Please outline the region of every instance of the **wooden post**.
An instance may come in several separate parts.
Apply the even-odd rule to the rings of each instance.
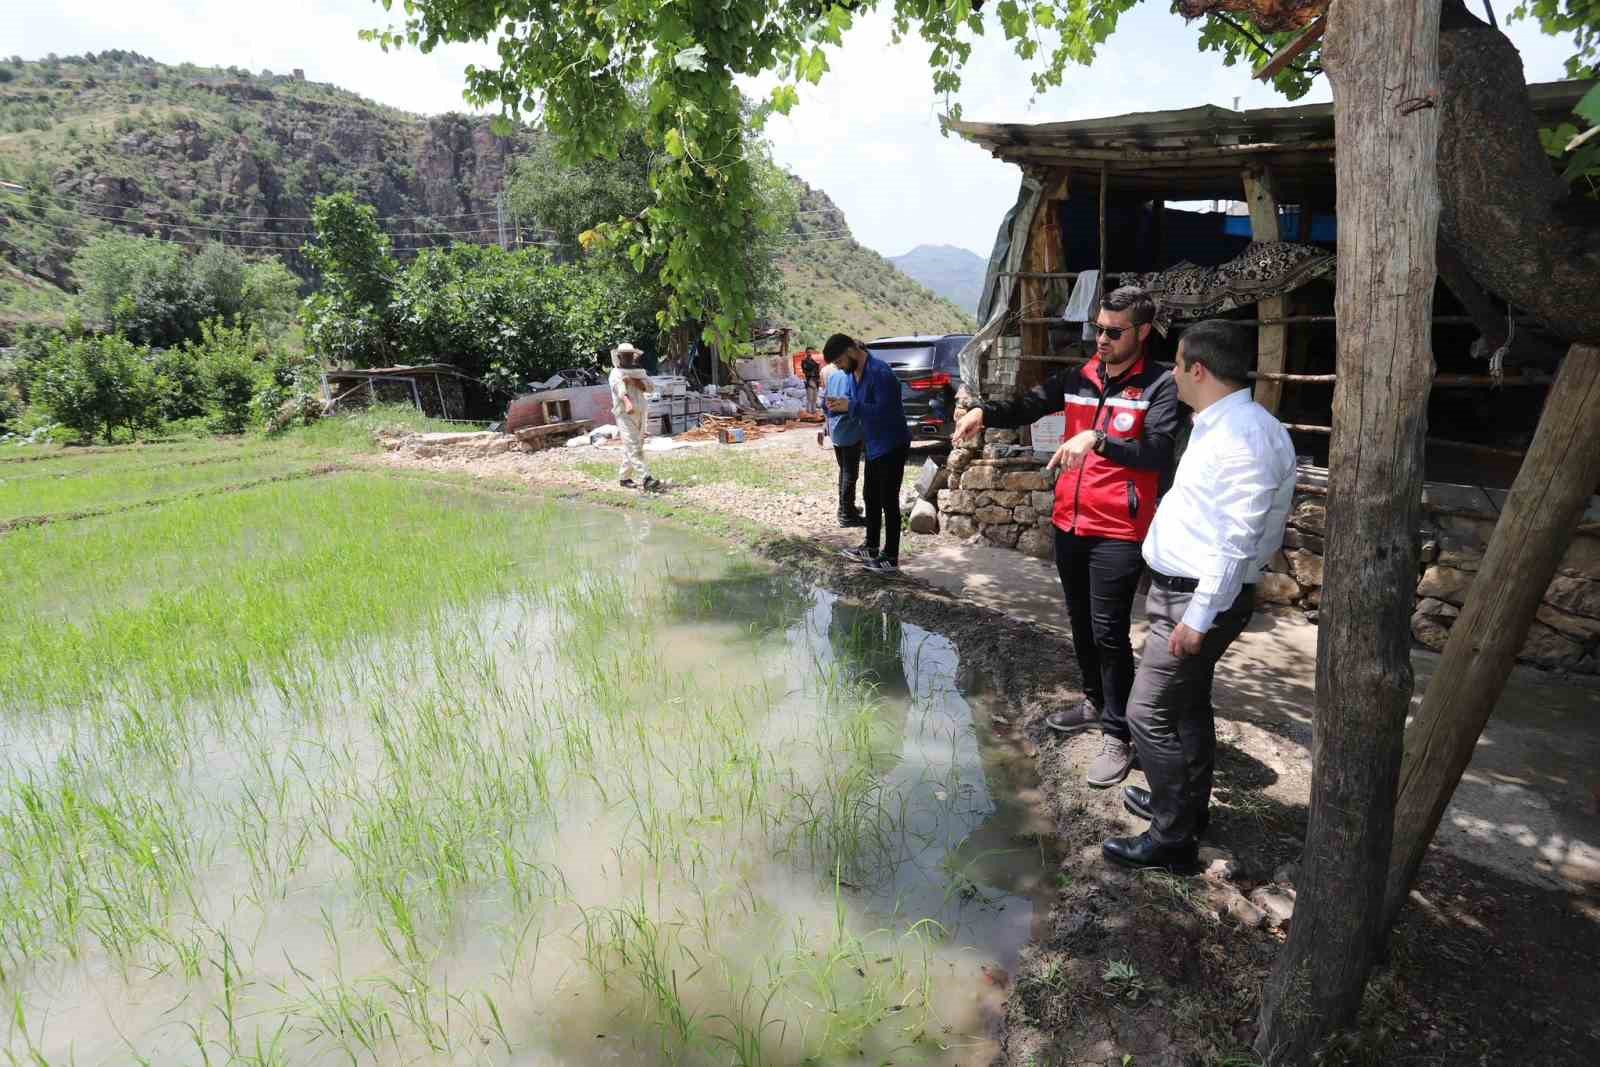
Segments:
[[[1340,244],[1337,268],[1337,371],[1329,465],[1325,571],[1317,655],[1312,782],[1308,826],[1292,928],[1264,990],[1256,1049],[1270,1067],[1307,1064],[1332,1033],[1354,1023],[1377,948],[1393,833],[1404,724],[1413,685],[1410,626],[1417,571],[1424,442],[1432,362],[1430,333],[1439,211],[1437,161],[1439,116],[1437,107],[1440,1],[1341,0],[1332,6],[1323,58],[1334,96],[1337,147],[1335,157]]]
[[[1065,170],[1058,175],[1042,175],[1040,200],[1027,235],[1024,256],[1024,276],[1019,287],[1022,348],[1023,353],[1049,355],[1048,325],[1025,320],[1045,318],[1048,295],[1054,282],[1050,280],[1025,276],[1029,274],[1047,274],[1063,270],[1059,221],[1059,204],[1067,192],[1067,175]],[[1015,391],[1019,394],[1042,382],[1050,369],[1043,363],[1028,363],[1019,368]]]
[[[1270,172],[1264,168],[1252,168],[1244,171],[1243,180],[1246,200],[1249,208],[1253,242],[1275,242],[1281,240],[1276,196]],[[1257,371],[1264,374],[1284,373],[1287,345],[1287,327],[1282,325],[1258,327],[1258,348]],[[1255,400],[1275,415],[1281,406],[1283,382],[1265,379],[1256,381],[1254,392]],[[1262,299],[1258,303],[1258,318],[1265,320],[1280,319],[1287,314],[1287,298],[1281,295]]]
[[[1531,444],[1494,529],[1483,560],[1427,688],[1420,710],[1406,735],[1385,904],[1385,932],[1397,918],[1434,834],[1505,684],[1543,596],[1588,501],[1600,463],[1600,346],[1577,344],[1569,349],[1548,397]]]
[[[1098,211],[1098,228],[1099,248],[1098,265],[1102,289],[1107,289],[1106,281],[1108,240],[1107,229],[1107,200],[1108,166],[1102,161],[1099,172]]]

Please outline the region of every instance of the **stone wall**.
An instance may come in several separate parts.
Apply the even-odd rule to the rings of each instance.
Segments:
[[[954,449],[947,464],[950,480],[937,496],[940,530],[964,540],[975,537],[1043,559],[1053,559],[1053,480],[1043,470],[1043,458],[1017,446],[1014,432],[987,430],[982,449]],[[1411,628],[1418,645],[1441,650],[1478,569],[1506,493],[1474,487],[1430,484],[1424,488],[1424,527],[1418,532],[1420,563]],[[1543,668],[1600,675],[1600,504],[1591,507],[1548,588],[1518,659]],[[1283,549],[1274,556],[1257,590],[1260,601],[1302,609],[1314,621],[1320,608],[1326,516],[1324,470],[1302,466],[1300,485],[1285,531]]]

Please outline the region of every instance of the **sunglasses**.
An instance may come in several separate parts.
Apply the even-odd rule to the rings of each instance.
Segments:
[[[1124,333],[1137,328],[1135,327],[1114,327],[1106,326],[1096,323],[1090,323],[1097,336],[1102,335],[1113,341],[1120,340]]]

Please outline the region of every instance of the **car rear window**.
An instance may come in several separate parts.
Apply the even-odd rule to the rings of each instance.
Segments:
[[[917,370],[934,367],[936,349],[933,344],[922,346],[914,345],[877,347],[868,345],[868,350],[872,355],[888,364],[893,369]]]

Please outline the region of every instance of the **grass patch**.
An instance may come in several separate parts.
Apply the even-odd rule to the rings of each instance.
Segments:
[[[670,453],[646,457],[653,475],[671,484],[692,486],[726,484],[764,490],[781,489],[792,483],[783,473],[749,455],[728,451],[697,450],[693,455],[677,456]],[[620,453],[616,464],[594,460],[577,463],[576,468],[597,481],[615,482]]]

